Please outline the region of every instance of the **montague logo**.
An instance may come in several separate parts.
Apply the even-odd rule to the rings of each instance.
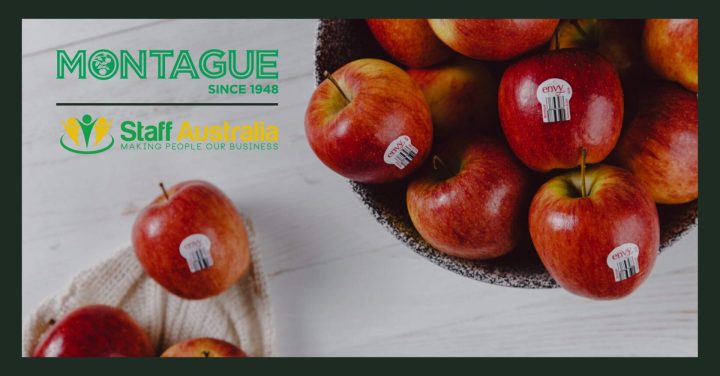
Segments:
[[[176,79],[180,77],[216,79],[228,77],[239,80],[252,79],[278,79],[277,62],[278,50],[249,50],[243,51],[210,49],[194,56],[189,50],[156,49],[131,51],[127,50],[114,51],[106,49],[91,51],[82,49],[72,53],[62,49],[56,51],[57,78],[62,79],[71,76],[81,79],[93,78],[100,80],[108,80],[114,78],[126,79],[133,77],[144,79],[151,77],[159,79]],[[148,67],[151,61],[157,69],[151,71]]]
[[[244,124],[232,124],[227,121],[217,124],[193,124],[189,121],[174,122],[170,120],[155,122],[146,122],[138,120],[124,120],[120,122],[119,149],[123,151],[159,151],[163,150],[174,151],[263,151],[279,149],[279,127],[258,119]],[[88,113],[79,118],[72,117],[63,121],[65,133],[60,137],[60,144],[64,150],[79,154],[96,154],[110,149],[116,144],[114,135],[109,134],[112,123],[104,117],[94,118]]]
[[[96,154],[110,149],[113,145],[115,140],[113,136],[108,134],[112,124],[104,117],[94,118],[88,114],[86,114],[79,118],[71,117],[63,121],[63,125],[65,132],[60,139],[60,144],[65,150],[79,154]]]
[[[193,80],[208,79],[214,82],[207,85],[207,93],[211,95],[279,95],[278,50],[268,49],[230,50],[210,49],[197,53],[192,53],[188,50],[161,49],[139,50],[118,50],[100,49],[92,51],[81,49],[74,52],[58,49],[56,53],[56,78],[60,80],[71,78],[82,80],[92,79],[104,81],[113,79],[170,80],[189,78]],[[215,83],[223,78],[229,82]]]

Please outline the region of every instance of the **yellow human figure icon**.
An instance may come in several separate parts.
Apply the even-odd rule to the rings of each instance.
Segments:
[[[111,126],[111,122],[107,121],[106,117],[100,117],[97,121],[94,127],[95,133],[95,141],[93,146],[97,146],[103,139],[109,131]]]
[[[75,117],[73,117],[66,119],[68,120],[62,123],[68,136],[72,139],[76,146],[80,146],[79,139],[80,125]]]

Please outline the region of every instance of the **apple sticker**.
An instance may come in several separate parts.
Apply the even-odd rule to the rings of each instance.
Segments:
[[[418,149],[412,145],[410,137],[406,135],[401,135],[401,136],[392,141],[388,146],[384,154],[384,161],[388,164],[394,165],[399,169],[403,169],[412,162],[413,158],[417,155]]]
[[[569,103],[572,96],[572,88],[568,82],[559,78],[551,78],[542,82],[538,87],[536,91],[536,97],[542,108],[543,123],[548,123],[566,121],[570,120],[570,107]]]
[[[180,253],[186,260],[189,268],[192,273],[209,268],[213,266],[213,260],[210,252],[211,242],[209,238],[206,235],[198,233],[199,234],[193,234],[185,238],[181,243],[179,249]]]
[[[633,243],[626,243],[617,247],[607,255],[607,264],[613,271],[615,282],[619,282],[629,278],[639,273],[639,265],[638,261],[639,253],[639,247]]]

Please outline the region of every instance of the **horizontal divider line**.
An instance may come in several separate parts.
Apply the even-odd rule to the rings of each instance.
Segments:
[[[187,102],[162,102],[158,103],[138,102],[58,102],[55,106],[278,106],[279,104],[275,102],[242,102],[220,103]]]

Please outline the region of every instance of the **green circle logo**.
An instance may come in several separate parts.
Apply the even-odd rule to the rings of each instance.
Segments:
[[[95,51],[90,57],[89,60],[90,63],[89,70],[92,76],[101,80],[106,80],[113,77],[117,73],[118,67],[118,58],[112,51],[105,49]]]
[[[78,154],[95,154],[103,152],[111,148],[114,144],[114,137],[110,136],[108,145],[104,147],[96,150],[83,150],[76,148],[74,148],[65,143],[64,139],[66,135],[62,135],[60,139],[60,143],[63,148],[68,151]]]

